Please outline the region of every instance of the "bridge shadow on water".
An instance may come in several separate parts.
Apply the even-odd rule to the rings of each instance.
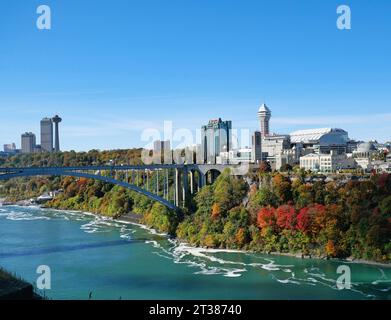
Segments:
[[[64,252],[68,252],[82,250],[99,248],[120,246],[129,245],[139,243],[144,243],[147,239],[132,239],[130,240],[120,240],[101,242],[85,244],[71,245],[60,246],[56,246],[41,248],[33,248],[25,250],[20,250],[16,252],[0,252],[0,259],[16,257],[31,256],[48,254],[55,253]]]

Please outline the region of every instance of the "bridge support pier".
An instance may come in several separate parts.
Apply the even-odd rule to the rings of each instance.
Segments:
[[[180,171],[179,169],[175,169],[175,204],[178,208],[180,206],[181,196],[180,197],[181,182]]]
[[[156,192],[158,196],[159,194],[159,190],[160,192],[159,187],[159,170],[156,170]]]
[[[198,190],[199,192],[201,188],[206,185],[206,177],[202,172],[198,171]]]
[[[186,207],[187,203],[189,200],[189,183],[188,172],[187,168],[184,168],[182,174],[183,178],[182,189],[182,193],[183,207]]]
[[[190,194],[194,194],[194,171],[192,170],[190,170],[190,184],[189,182],[190,188]]]

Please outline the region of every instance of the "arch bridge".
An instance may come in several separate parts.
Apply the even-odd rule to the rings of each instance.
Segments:
[[[158,164],[156,165],[143,165],[93,166],[45,167],[26,167],[0,168],[0,180],[7,180],[20,177],[45,176],[67,176],[99,180],[108,183],[121,186],[143,195],[168,207],[169,209],[176,210],[187,206],[192,193],[193,194],[206,184],[208,176],[211,184],[216,179],[218,174],[222,172],[226,166],[222,165],[216,166],[191,164],[193,165],[181,164]]]

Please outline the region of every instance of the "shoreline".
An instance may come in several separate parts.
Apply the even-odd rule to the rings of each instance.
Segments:
[[[299,252],[294,253],[286,252],[264,252],[239,249],[231,249],[196,247],[181,239],[175,237],[174,240],[178,242],[179,245],[184,245],[207,252],[213,253],[220,252],[225,252],[250,254],[261,254],[271,256],[285,256],[303,260],[308,259],[336,262],[351,264],[358,264],[391,268],[391,262],[387,263],[368,260],[348,258],[344,259],[332,258],[328,259],[324,257],[304,255]],[[61,209],[52,208],[39,205],[33,206],[42,209],[60,211],[72,211],[91,216],[102,218],[121,223],[134,225],[143,229],[148,230],[153,234],[163,236],[169,239],[169,234],[161,233],[153,228],[141,223],[142,216],[131,212],[117,218],[110,217],[96,213],[77,210]],[[25,205],[11,204],[7,204],[6,206],[26,207]]]

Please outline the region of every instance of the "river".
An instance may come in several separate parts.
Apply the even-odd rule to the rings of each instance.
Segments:
[[[90,292],[92,299],[391,299],[391,268],[371,265],[312,259],[300,259],[292,257],[191,248],[141,226],[116,222],[91,215],[70,211],[59,211],[29,207],[0,207],[0,266],[15,273],[31,283],[36,283],[38,265],[49,265],[51,272],[51,290],[37,291],[52,299],[88,299]],[[350,266],[352,283],[350,289],[339,290],[336,285],[338,265]]]

